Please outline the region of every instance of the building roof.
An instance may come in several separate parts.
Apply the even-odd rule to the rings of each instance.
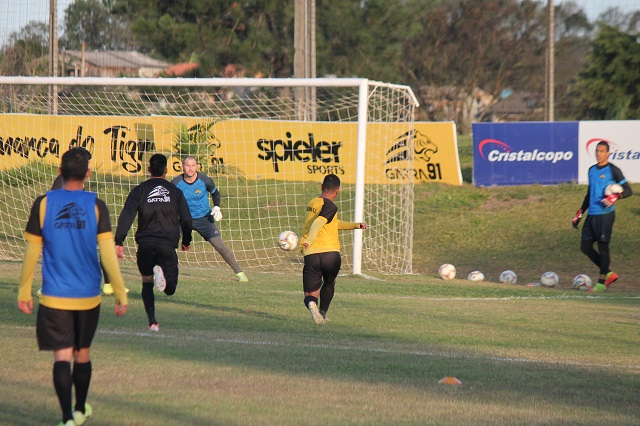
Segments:
[[[95,50],[93,51],[85,51],[85,61],[97,67],[106,68],[142,68],[146,67],[153,68],[166,68],[170,66],[170,63],[152,58],[142,53],[135,51],[109,50]],[[68,50],[63,53],[81,60],[82,58],[82,51]]]
[[[521,115],[529,113],[540,104],[540,96],[536,94],[527,92],[514,92],[507,97],[501,99],[488,110],[494,114]]]
[[[171,66],[165,71],[167,75],[179,77],[190,71],[197,70],[200,66],[196,63],[188,63],[182,62],[184,63],[179,63]]]

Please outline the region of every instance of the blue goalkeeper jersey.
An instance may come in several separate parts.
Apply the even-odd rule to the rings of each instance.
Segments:
[[[184,180],[184,174],[179,175],[172,180],[173,184],[180,189],[183,193],[193,219],[201,218],[210,215],[211,208],[209,201],[209,195],[213,196],[217,191],[216,185],[210,177],[203,173],[197,171],[197,178],[193,183],[189,183]]]
[[[615,210],[615,206],[606,207],[601,201],[605,196],[605,189],[609,184],[617,183],[621,185],[627,182],[619,168],[611,163],[608,163],[604,166],[600,167],[596,165],[591,166],[588,171],[589,191],[589,198],[588,215],[598,215],[610,213]]]

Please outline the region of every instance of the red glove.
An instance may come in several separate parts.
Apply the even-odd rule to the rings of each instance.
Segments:
[[[579,209],[576,214],[573,220],[572,221],[572,226],[577,229],[580,221],[583,215],[583,213],[582,209]]]
[[[617,200],[621,198],[621,194],[617,193],[613,193],[611,194],[606,196],[605,198],[611,205],[615,203]]]

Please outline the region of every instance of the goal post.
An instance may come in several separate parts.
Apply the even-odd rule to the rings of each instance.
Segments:
[[[5,205],[0,214],[0,259],[21,260],[23,232],[33,198],[48,191],[57,173],[60,155],[73,146],[84,146],[92,152],[91,175],[86,187],[108,203],[113,228],[129,190],[147,178],[148,157],[158,151],[169,157],[168,180],[181,173],[181,161],[187,154],[196,157],[201,170],[211,176],[221,192],[223,218],[219,225],[224,241],[234,252],[243,269],[286,271],[300,268],[302,257],[298,251],[284,252],[277,247],[277,235],[287,228],[301,234],[307,201],[318,195],[323,176],[333,172],[341,178],[342,188],[336,202],[341,220],[368,222],[370,230],[341,231],[343,269],[355,274],[368,273],[397,274],[412,272],[413,195],[413,121],[417,100],[409,87],[354,78],[284,79],[236,78],[210,78],[196,79],[162,78],[0,77],[0,201]],[[182,265],[229,267],[207,242],[196,233],[191,252],[179,253]],[[134,226],[124,244],[128,260],[135,259]],[[302,88],[315,88],[313,97],[305,98]]]

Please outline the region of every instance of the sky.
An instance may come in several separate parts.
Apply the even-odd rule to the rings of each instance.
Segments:
[[[13,32],[18,30],[26,25],[29,21],[34,20],[42,22],[48,22],[49,6],[51,0],[0,0],[0,45],[4,44],[7,37]],[[585,10],[589,19],[594,19],[603,11],[612,6],[619,7],[622,11],[640,10],[640,0],[574,0],[576,4]],[[74,0],[57,0],[58,8],[58,20],[59,26],[63,23],[64,11]],[[564,1],[569,0],[554,0],[554,4],[560,4]]]
[[[640,10],[640,1],[636,0],[573,0],[576,4],[586,12],[589,19],[592,20],[596,19],[600,14],[611,7],[617,7],[624,12],[629,12],[637,10]],[[554,5],[558,5],[570,0],[554,0]]]

